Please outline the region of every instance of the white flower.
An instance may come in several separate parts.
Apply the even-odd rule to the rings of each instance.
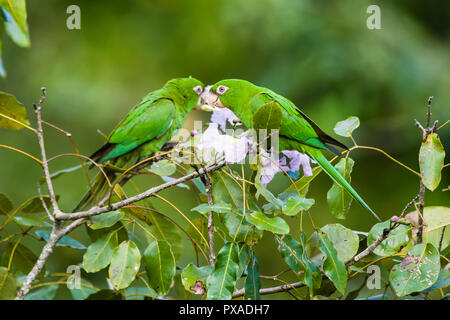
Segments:
[[[228,135],[223,135],[219,132],[217,123],[211,123],[207,129],[202,135],[198,149],[203,151],[203,159],[208,162],[212,159],[212,154],[213,150],[217,155],[224,155],[226,163],[238,163],[244,160],[249,150],[250,140],[245,136],[238,138]]]
[[[214,123],[218,124],[223,132],[227,131],[226,130],[226,124],[227,120],[232,125],[239,121],[238,117],[229,109],[227,108],[219,108],[214,110],[211,116],[211,121]]]

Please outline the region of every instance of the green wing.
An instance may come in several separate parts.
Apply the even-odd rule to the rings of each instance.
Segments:
[[[145,102],[133,109],[123,121],[118,126],[113,132],[109,139],[109,143],[115,145],[112,149],[102,160],[103,162],[124,154],[134,149],[144,143],[161,136],[166,133],[174,121],[176,108],[172,100],[164,98],[156,101]]]
[[[265,92],[255,96],[250,103],[251,108],[254,113],[264,105],[266,105],[271,102],[278,104],[283,111],[282,124],[279,132],[280,136],[297,142],[321,149],[330,150],[320,139],[313,127],[298,111],[295,107],[292,102],[272,92]]]

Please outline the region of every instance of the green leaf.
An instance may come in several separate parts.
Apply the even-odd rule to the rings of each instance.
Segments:
[[[59,286],[57,285],[46,285],[48,286],[41,287],[37,289],[32,291],[25,296],[24,300],[53,300],[58,290]]]
[[[187,265],[181,274],[182,284],[186,290],[193,293],[202,295],[206,293],[206,281],[209,275],[212,271],[212,266],[208,266],[198,267],[192,264]]]
[[[320,230],[326,233],[333,246],[337,251],[339,260],[346,262],[350,260],[357,252],[359,247],[359,239],[358,235],[351,230],[345,227],[340,224],[328,224],[321,228]],[[319,254],[324,257],[324,252]],[[316,256],[314,260],[319,259]]]
[[[90,295],[95,293],[98,291],[93,288],[93,287],[92,283],[86,280],[81,278],[80,281],[80,286],[79,288],[75,288],[69,289],[72,295],[75,300],[84,300],[90,296]]]
[[[293,192],[285,192],[280,194],[279,197],[283,202],[282,209],[282,213],[289,216],[295,216],[298,212],[310,209],[315,202],[314,199],[310,199],[298,196],[297,192],[291,191]]]
[[[112,211],[97,215],[90,218],[91,222],[91,224],[89,224],[89,227],[94,230],[111,227],[112,226],[118,222],[124,215],[124,213],[119,211]]]
[[[176,171],[176,165],[172,162],[168,160],[164,159],[159,161],[152,164],[150,170],[151,171],[156,174],[162,176],[169,176],[175,173]]]
[[[253,128],[256,130],[262,129],[266,129],[269,136],[271,130],[276,129],[280,129],[283,114],[280,105],[273,101],[264,104],[254,113],[253,118]]]
[[[22,226],[27,227],[51,227],[51,225],[39,219],[33,218],[23,217],[19,216],[15,216],[13,219],[16,223]]]
[[[258,200],[259,196],[260,195],[261,195],[276,209],[282,210],[281,209],[281,207],[283,203],[280,199],[276,198],[268,189],[264,187],[259,183],[255,182],[255,186],[257,190],[256,197]]]
[[[439,184],[441,180],[441,171],[444,165],[445,152],[443,147],[437,134],[433,133],[427,136],[426,141],[422,143],[419,153],[419,161],[420,171],[422,176],[422,180],[424,184],[429,190],[434,191]]]
[[[224,203],[219,203],[211,205],[210,205],[206,203],[203,203],[191,209],[191,211],[196,211],[204,215],[205,215],[211,211],[219,213],[232,213],[231,209],[232,211],[231,205]]]
[[[83,250],[87,248],[85,246],[76,240],[72,238],[67,236],[63,236],[57,243],[56,246],[63,246],[70,247],[75,249],[79,249]],[[50,231],[44,230],[36,230],[35,233],[39,239],[43,240],[47,242],[50,237]]]
[[[322,168],[318,166],[312,169],[312,175],[310,176],[303,176],[292,184],[287,188],[283,192],[292,191],[299,192],[301,197],[305,197],[309,189],[309,185],[317,176],[321,171],[322,173]]]
[[[42,203],[40,196],[35,196],[27,200],[28,204],[24,207],[23,206],[22,212],[29,214],[36,213],[44,212],[45,210]],[[44,202],[48,209],[51,208],[51,201],[49,196],[42,196]],[[60,196],[56,195],[56,200],[58,200]]]
[[[171,249],[173,253],[176,260],[178,260],[182,253],[184,249],[184,239],[182,231],[171,221],[165,217],[153,212],[148,212],[148,215],[152,224],[150,231],[157,239],[167,241],[171,245]],[[195,236],[198,234],[195,230]],[[150,241],[154,241],[154,239],[149,239]],[[194,233],[190,233],[193,237]]]
[[[412,239],[412,226],[410,226],[401,224],[391,231],[388,237],[384,240],[374,249],[374,253],[380,256],[387,256],[395,254],[399,252],[401,248],[406,246]],[[391,222],[389,221],[382,222],[375,224],[369,232],[367,239],[367,245],[369,246],[373,243],[383,234],[383,230],[390,227]]]
[[[24,47],[29,47],[30,43],[28,31],[26,7],[25,0],[16,0],[12,1],[7,1],[3,6],[3,14],[5,18],[5,27],[6,31],[17,45]]]
[[[109,277],[111,284],[115,290],[119,290],[128,287],[132,282],[135,278],[139,270],[141,257],[139,250],[136,245],[133,241],[128,240],[123,242],[115,249],[111,259],[109,270]]]
[[[322,266],[323,270],[326,275],[333,283],[340,293],[345,294],[345,291],[347,283],[347,270],[345,264],[338,258],[338,254],[332,243],[325,232],[321,231],[317,233],[318,235],[320,243],[320,250],[325,254],[326,258]]]
[[[344,120],[336,123],[336,124],[334,128],[335,133],[341,136],[348,137],[350,137],[352,133],[355,129],[359,127],[360,123],[359,118],[354,116],[352,116]]]
[[[279,217],[269,218],[264,213],[257,211],[251,211],[245,215],[245,219],[250,223],[254,224],[258,229],[263,230],[269,231],[276,234],[285,234],[289,233],[289,226],[286,221]]]
[[[207,300],[231,300],[237,279],[237,275],[239,268],[239,248],[237,243],[226,243],[221,249],[218,254],[214,270],[207,279],[207,286],[208,290],[207,295]]]
[[[0,128],[5,128],[17,130],[22,129],[26,125],[31,125],[27,117],[25,107],[21,103],[16,100],[15,96],[4,92],[0,92]]]
[[[327,194],[327,199],[332,215],[339,219],[345,219],[348,213],[353,198],[345,189],[335,182],[334,182]],[[350,175],[353,169],[354,161],[350,158],[342,158],[335,166],[336,170],[343,176],[346,181],[350,183],[351,179]]]
[[[245,282],[244,288],[245,288],[244,300],[260,300],[262,299],[259,292],[261,285],[259,274],[259,265],[257,260],[255,256],[251,252],[250,260],[247,267],[247,276]]]
[[[2,193],[0,193],[0,214],[5,215],[7,215],[14,207],[12,203],[6,195]]]
[[[124,300],[124,297],[122,293],[117,291],[105,289],[92,294],[88,296],[85,300]]]
[[[230,204],[237,211],[242,212],[243,206],[243,193],[242,186],[226,174],[221,171],[216,171],[211,175],[212,189],[212,195],[215,203],[225,203]],[[222,224],[223,228],[218,224],[218,229],[229,235],[229,237],[237,242],[244,242],[248,244],[255,244],[262,236],[262,231],[258,230],[254,226],[249,224],[245,221],[242,222],[242,217],[234,212],[232,213],[218,213],[220,223]],[[252,199],[247,189],[246,191],[246,195],[250,206],[253,206]],[[235,239],[235,236],[236,232],[238,233]]]
[[[440,258],[439,253],[435,247],[431,244],[426,244],[422,243],[416,245],[407,253],[402,262],[394,266],[391,271],[389,276],[391,287],[395,290],[396,294],[400,297],[416,292],[424,290],[432,286],[438,279],[440,268]]]
[[[319,288],[322,280],[319,267],[307,257],[306,250],[306,236],[303,232],[300,237],[300,242],[296,241],[292,236],[288,235],[280,237],[274,237],[278,244],[278,249],[285,261],[294,272],[299,276],[300,280],[308,286],[310,295],[312,298],[314,289]]]
[[[17,282],[16,280],[10,272],[8,272],[8,269],[4,267],[0,267],[0,300],[12,300],[15,298],[16,294]]]
[[[86,251],[83,256],[83,268],[88,272],[95,272],[99,271],[109,265],[111,261],[114,251],[118,243],[118,234],[117,229],[108,233],[103,233],[96,241],[89,245]]]
[[[169,292],[176,270],[176,265],[174,256],[170,244],[166,241],[161,240],[151,243],[144,252],[144,263],[150,286],[163,296]]]
[[[449,227],[443,228],[450,224],[450,208],[441,206],[432,206],[424,208],[424,221],[426,225],[424,236],[424,240],[429,243],[431,243],[436,247],[434,248],[439,248],[439,244],[441,243],[441,252],[442,252],[449,246],[450,242],[450,232]],[[442,232],[445,231],[444,235],[442,238]],[[443,241],[441,242],[441,236]]]

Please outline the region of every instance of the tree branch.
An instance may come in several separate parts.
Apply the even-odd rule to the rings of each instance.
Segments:
[[[306,285],[302,282],[294,282],[296,283],[287,284],[274,287],[260,289],[259,293],[262,295],[273,294],[277,293],[284,292],[297,288],[303,287]],[[237,298],[243,296],[244,296],[245,292],[244,288],[234,292],[232,298]]]

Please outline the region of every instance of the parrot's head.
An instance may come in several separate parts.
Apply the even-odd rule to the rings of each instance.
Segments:
[[[225,79],[227,80],[222,80],[212,85],[206,87],[201,97],[203,104],[201,108],[206,111],[213,111],[218,108],[227,108],[236,113],[243,106],[250,101],[254,94],[252,89],[257,87],[248,81],[237,79]]]
[[[179,78],[170,80],[167,84],[168,85],[176,87],[177,89],[183,96],[187,100],[187,104],[190,109],[195,107],[200,109],[200,96],[202,95],[204,88],[204,84],[196,78],[191,77],[187,78]]]

